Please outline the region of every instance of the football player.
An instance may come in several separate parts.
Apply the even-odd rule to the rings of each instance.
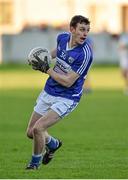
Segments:
[[[93,54],[92,49],[86,40],[88,34],[90,30],[90,23],[89,19],[83,16],[79,15],[75,15],[70,22],[70,32],[65,32],[58,35],[57,40],[57,46],[51,53],[52,58],[56,58],[56,62],[54,67],[52,68],[49,67],[48,59],[47,55],[43,60],[37,57],[37,61],[33,60],[31,64],[33,69],[38,70],[49,75],[44,88],[37,99],[36,106],[35,104],[34,110],[30,119],[27,130],[27,136],[33,139],[33,152],[31,160],[25,169],[31,170],[29,169],[37,169],[42,162],[45,165],[49,163],[52,159],[55,152],[62,146],[62,142],[58,139],[48,134],[48,128],[52,126],[58,122],[64,117],[71,113],[77,106],[79,102],[82,95],[84,81],[93,60]]]

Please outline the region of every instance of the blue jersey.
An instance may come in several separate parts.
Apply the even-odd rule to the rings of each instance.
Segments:
[[[92,62],[93,58],[92,48],[86,40],[85,41],[82,45],[78,45],[70,49],[68,47],[68,43],[70,39],[71,35],[70,33],[63,33],[57,36],[57,48],[56,63],[53,70],[60,74],[65,74],[71,71],[73,71],[80,75],[80,76],[74,83],[71,87],[66,87],[60,84],[51,77],[49,77],[46,83],[44,90],[49,94],[54,96],[58,96],[66,98],[73,100],[77,102],[79,101],[82,94],[83,86],[83,84],[89,68]]]

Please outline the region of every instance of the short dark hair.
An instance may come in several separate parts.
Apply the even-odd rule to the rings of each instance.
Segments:
[[[77,23],[81,23],[80,24],[84,23],[88,25],[89,23],[90,25],[90,23],[89,19],[81,15],[76,15],[74,16],[73,16],[70,22],[70,27],[74,27],[74,29],[77,25]]]

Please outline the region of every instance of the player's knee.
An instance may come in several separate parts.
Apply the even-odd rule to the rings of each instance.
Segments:
[[[34,135],[38,135],[39,133],[39,135],[43,133],[44,131],[45,133],[46,128],[42,125],[40,129],[40,126],[36,126],[36,124],[33,128],[32,132]]]
[[[40,128],[36,126],[34,126],[33,129],[33,134],[36,135],[43,133],[42,132]]]

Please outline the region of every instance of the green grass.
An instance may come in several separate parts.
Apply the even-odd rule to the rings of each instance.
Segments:
[[[76,110],[66,117],[53,127],[49,129],[49,132],[56,137],[59,137],[63,142],[62,148],[57,152],[54,160],[48,166],[41,166],[40,170],[27,172],[29,171],[24,170],[27,163],[30,159],[32,142],[26,136],[26,127],[36,99],[41,89],[42,88],[28,88],[22,87],[12,89],[14,88],[0,88],[0,178],[7,179],[58,179],[56,178],[68,179],[128,179],[128,127],[128,119],[127,121],[128,113],[128,96],[125,96],[120,89],[94,89],[92,94],[84,95],[83,96],[79,105]],[[29,70],[28,74],[32,72]],[[15,74],[17,72],[13,70]]]
[[[48,76],[38,71],[33,71],[30,66],[26,65],[11,64],[9,65],[3,64],[5,65],[0,66],[0,89],[8,89],[35,88],[39,88],[43,87]],[[111,67],[105,66],[101,67],[101,66],[96,67],[94,66],[91,70],[89,74],[89,78],[93,89],[122,89],[124,86],[124,81],[123,81],[119,67],[113,66],[109,66]]]

